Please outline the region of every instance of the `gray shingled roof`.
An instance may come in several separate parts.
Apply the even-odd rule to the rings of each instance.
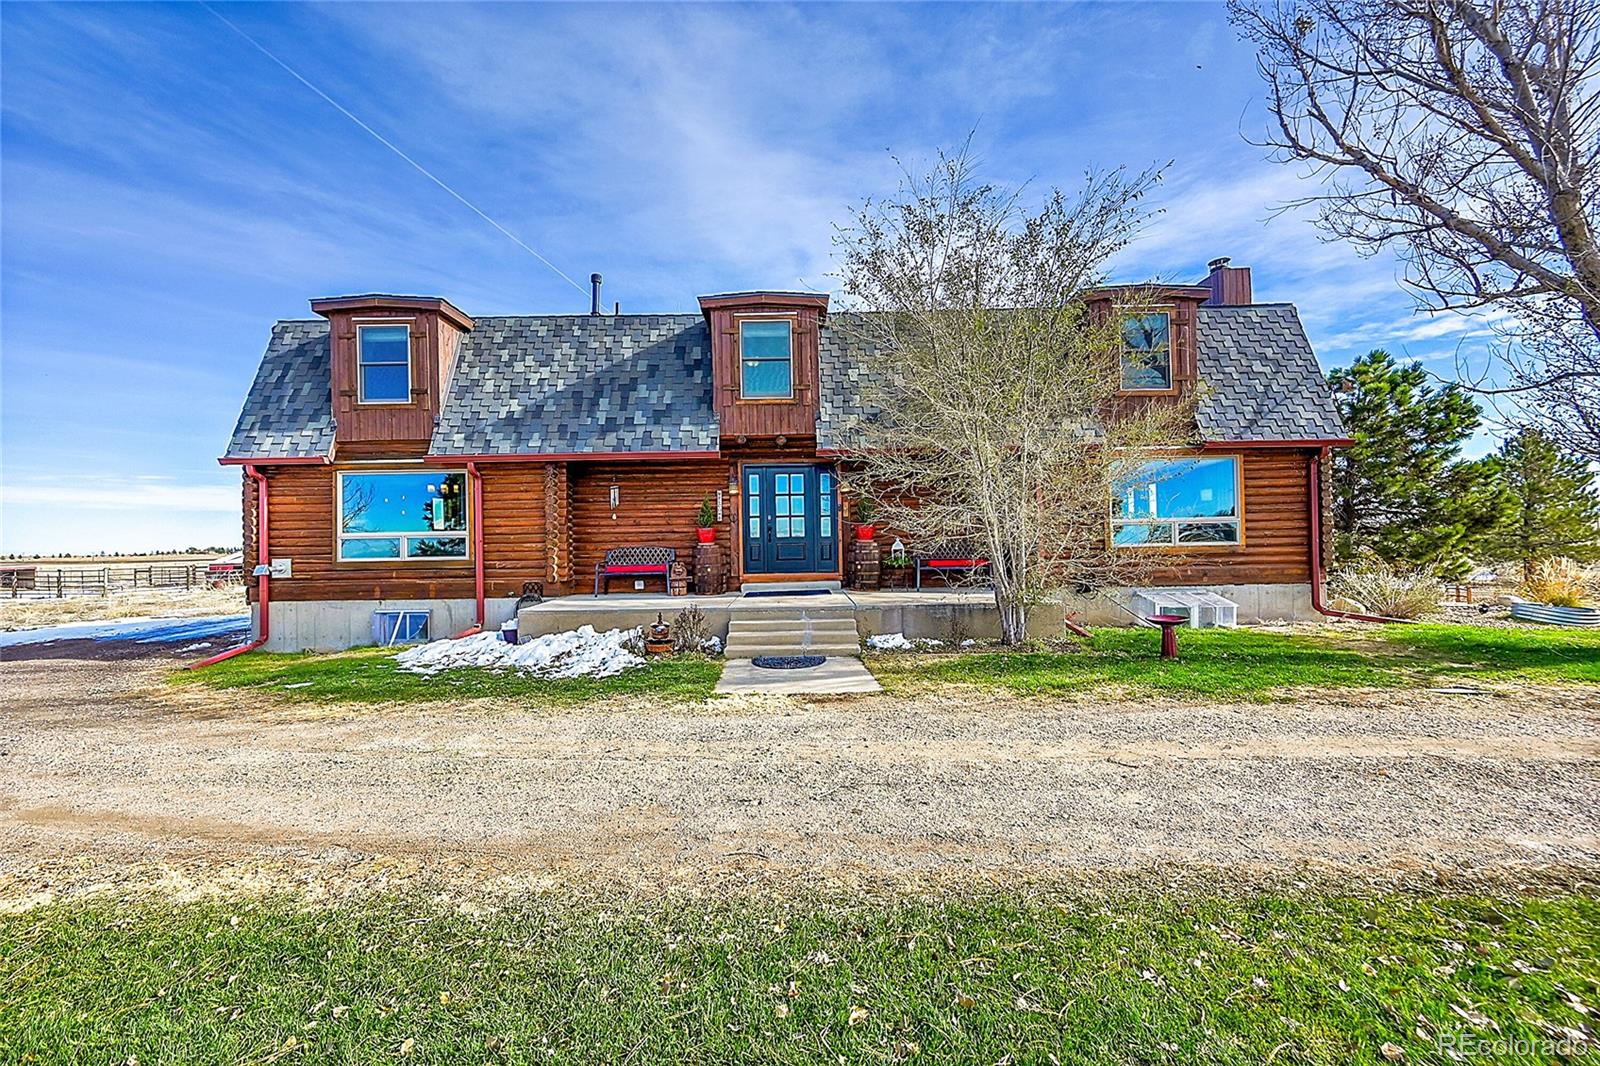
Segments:
[[[720,433],[713,405],[709,332],[701,314],[665,315],[496,317],[475,319],[475,328],[463,340],[430,451],[442,455],[554,454],[600,452],[717,451]]]
[[[1227,442],[1340,439],[1346,436],[1319,365],[1292,304],[1261,304],[1199,308],[1197,371],[1210,390],[1196,413],[1202,440]],[[821,379],[818,444],[821,450],[848,450],[854,430],[873,414],[862,395],[868,378],[867,362],[838,331],[826,331],[821,342]]]
[[[334,438],[331,398],[328,322],[321,320],[279,322],[274,325],[269,342],[225,454],[230,458],[314,458],[328,455]]]
[[[1202,438],[1209,441],[1269,441],[1338,439],[1346,437],[1328,385],[1292,304],[1259,304],[1199,308],[1197,372],[1211,390],[1196,413]]]
[[[669,315],[480,317],[462,344],[430,450],[439,455],[563,454],[718,450],[719,428],[714,408],[707,326],[701,314]],[[1200,308],[1198,370],[1211,390],[1197,413],[1202,436],[1211,441],[1317,440],[1344,437],[1328,388],[1292,304]],[[327,323],[319,320],[279,322],[274,331],[226,454],[233,459],[326,457],[332,447]],[[867,416],[868,362],[838,313],[822,334],[818,445],[822,450],[847,450],[852,428]]]

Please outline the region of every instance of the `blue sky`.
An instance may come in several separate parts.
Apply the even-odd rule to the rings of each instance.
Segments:
[[[752,287],[830,287],[830,227],[860,198],[893,190],[897,156],[916,162],[978,130],[974,145],[994,179],[1072,186],[1085,168],[1173,162],[1158,198],[1165,212],[1118,264],[1121,276],[1195,280],[1217,254],[1254,268],[1256,299],[1295,301],[1326,368],[1381,345],[1448,373],[1458,350],[1482,349],[1481,323],[1416,315],[1391,262],[1320,242],[1307,217],[1273,209],[1306,190],[1302,176],[1244,141],[1267,121],[1251,53],[1234,38],[1221,5],[885,6],[221,5],[227,18],[580,283],[597,269],[625,311],[691,311],[697,293]],[[311,296],[378,290],[444,295],[470,314],[586,311],[587,296],[440,189],[199,6],[5,4],[0,17],[0,552],[162,548],[238,542],[238,471],[216,466],[274,319],[307,316]]]

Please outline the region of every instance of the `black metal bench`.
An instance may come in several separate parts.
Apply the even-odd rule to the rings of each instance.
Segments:
[[[924,571],[945,574],[957,571],[972,573],[988,569],[990,561],[979,556],[976,548],[969,544],[941,544],[912,554],[915,568],[915,588],[921,590]]]
[[[594,595],[598,597],[611,578],[620,577],[637,578],[647,576],[660,576],[669,593],[671,568],[676,561],[676,550],[668,547],[649,546],[608,549],[596,567]]]

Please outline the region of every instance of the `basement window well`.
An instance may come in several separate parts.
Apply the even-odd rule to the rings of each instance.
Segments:
[[[337,476],[338,554],[339,561],[447,560],[468,558],[466,479],[465,472],[339,472]]]

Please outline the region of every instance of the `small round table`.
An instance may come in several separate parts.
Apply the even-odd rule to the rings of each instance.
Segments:
[[[1162,628],[1160,657],[1164,659],[1174,659],[1178,657],[1177,649],[1176,628],[1187,623],[1189,619],[1185,616],[1173,615],[1154,615],[1146,618],[1150,622]]]

